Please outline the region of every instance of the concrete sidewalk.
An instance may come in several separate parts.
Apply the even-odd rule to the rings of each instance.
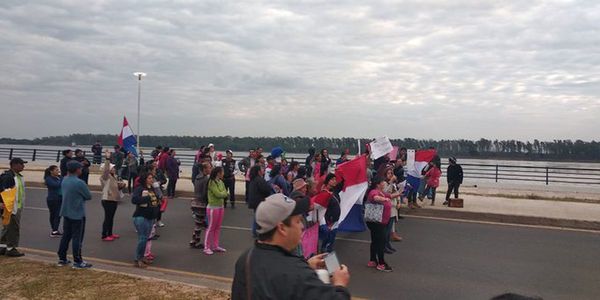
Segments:
[[[568,201],[559,201],[561,197],[575,196],[572,192],[561,193],[559,188],[556,192],[546,190],[539,191],[534,190],[518,189],[509,190],[504,188],[480,188],[466,185],[461,196],[465,201],[465,208],[449,208],[442,205],[445,194],[446,186],[440,186],[435,206],[430,206],[427,198],[422,204],[423,208],[414,210],[403,208],[402,213],[409,215],[498,222],[562,227],[595,230],[600,230],[600,203],[584,203],[591,201],[600,200],[600,194],[596,194],[593,189],[586,190],[579,202],[576,197]],[[43,166],[28,164],[23,174],[28,186],[43,187]],[[177,197],[193,197],[193,187],[189,175],[184,173],[177,183]],[[236,195],[237,201],[242,201],[245,190],[245,184],[243,178],[238,176],[236,184]],[[93,169],[89,179],[90,189],[95,190],[100,190],[99,172]],[[536,194],[540,192],[556,196],[558,200],[534,200],[526,199],[527,195]],[[524,198],[514,198],[491,196],[499,193],[515,196],[522,195]]]

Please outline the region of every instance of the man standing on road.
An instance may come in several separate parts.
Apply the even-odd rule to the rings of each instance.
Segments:
[[[91,150],[93,154],[93,163],[98,165],[101,164],[102,152],[103,148],[99,140],[97,140],[95,144],[92,146]]]
[[[25,161],[20,158],[13,158],[10,162],[10,169],[4,172],[0,177],[0,191],[4,192],[9,189],[15,189],[14,198],[10,199],[4,199],[0,195],[0,213],[6,210],[7,216],[10,220],[6,220],[2,218],[4,226],[1,233],[0,242],[0,255],[5,255],[11,257],[19,257],[25,255],[17,250],[19,242],[20,236],[20,226],[21,212],[23,209],[23,204],[25,197],[25,182],[21,173],[24,168]],[[0,215],[4,216],[4,212]],[[7,225],[4,221],[8,221]]]
[[[115,145],[114,148],[114,152],[111,157],[112,161],[111,162],[115,165],[116,173],[117,177],[120,178],[121,176],[121,171],[123,164],[124,158],[124,154],[121,149],[121,145]]]
[[[233,154],[232,150],[226,150],[226,158],[222,160],[222,166],[224,170],[224,176],[223,180],[226,188],[229,191],[231,208],[235,208],[235,180],[236,162],[233,158]],[[224,202],[224,207],[227,207],[227,201]]]
[[[453,192],[456,199],[459,195],[459,187],[463,181],[463,172],[462,168],[456,161],[456,157],[449,157],[449,165],[447,169],[447,175],[448,189],[446,195],[445,201],[442,205],[448,205],[451,193]]]
[[[82,167],[80,163],[76,161],[72,161],[67,164],[68,176],[64,178],[61,185],[63,198],[60,214],[64,219],[63,226],[63,234],[58,251],[59,260],[58,265],[63,266],[71,263],[67,258],[67,250],[70,242],[73,242],[72,246],[74,262],[73,268],[90,268],[92,265],[82,260],[81,250],[85,229],[85,202],[93,199],[87,184],[77,177],[81,174]]]
[[[332,274],[331,285],[323,283],[316,274],[315,270],[324,267],[324,254],[317,255],[307,261],[302,257],[297,256],[291,253],[300,243],[303,227],[303,215],[309,211],[310,201],[306,198],[296,201],[281,194],[275,194],[270,196],[258,206],[256,213],[256,221],[259,226],[258,230],[259,236],[253,248],[246,251],[236,262],[234,279],[232,286],[232,300],[247,299],[351,299],[347,286],[350,278],[348,268],[343,265]]]
[[[60,167],[61,177],[65,177],[67,174],[67,163],[73,159],[73,151],[69,149],[65,149],[67,150],[63,150],[62,153],[63,157],[60,162]]]
[[[75,160],[81,163],[82,167],[82,171],[80,176],[78,177],[81,179],[87,184],[88,184],[89,174],[89,166],[91,165],[89,161],[85,156],[83,151],[80,149],[76,149],[75,152],[75,156],[74,160]]]

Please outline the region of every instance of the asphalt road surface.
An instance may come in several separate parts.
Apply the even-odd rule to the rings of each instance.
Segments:
[[[395,270],[389,274],[365,267],[369,257],[369,232],[354,234],[339,234],[335,249],[341,262],[348,265],[351,275],[350,291],[355,296],[377,299],[488,299],[495,295],[507,292],[541,296],[545,299],[598,299],[600,292],[600,234],[594,233],[425,219],[408,218],[402,219],[398,227],[404,241],[394,244],[398,251],[394,254],[386,256],[386,260]],[[157,258],[154,265],[159,267],[229,277],[233,277],[235,260],[253,243],[249,229],[252,213],[239,203],[235,210],[227,207],[224,218],[224,227],[221,234],[221,245],[227,249],[227,253],[205,256],[201,250],[188,248],[193,224],[187,198],[171,201],[163,219],[167,226],[158,230],[161,236],[152,246]],[[94,199],[87,204],[87,222],[82,256],[106,259],[122,262],[133,262],[136,238],[131,216],[134,208],[127,197],[119,206],[115,218],[115,233],[121,234],[121,239],[111,242],[103,242],[100,238],[103,215],[99,193],[93,193]],[[44,189],[28,188],[25,209],[22,217],[21,247],[53,251],[58,249],[59,239],[51,239]]]

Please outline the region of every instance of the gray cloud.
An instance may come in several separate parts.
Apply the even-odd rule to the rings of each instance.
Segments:
[[[131,72],[142,70],[150,75],[143,80],[142,134],[269,136],[377,136],[435,138],[599,139],[594,131],[600,124],[600,4],[594,1],[434,1],[276,1],[63,1],[3,1],[0,5],[0,96],[4,114],[0,121],[2,136],[33,137],[81,132],[118,133],[123,114],[136,123],[137,83]]]

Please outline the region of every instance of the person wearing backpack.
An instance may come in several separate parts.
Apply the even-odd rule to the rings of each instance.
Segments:
[[[191,241],[189,243],[190,247],[198,249],[203,249],[204,247],[202,240],[202,230],[207,228],[206,217],[206,208],[208,204],[208,190],[207,188],[209,176],[212,170],[212,165],[208,162],[203,162],[200,166],[200,172],[194,181],[194,197],[191,201],[192,216],[194,221],[194,228]]]
[[[335,175],[336,174],[328,173],[323,182],[323,187],[321,191],[311,199],[315,204],[315,209],[319,219],[319,239],[322,241],[320,249],[320,253],[333,251],[337,229],[337,221],[339,220],[340,212],[340,204],[339,191],[335,190],[339,187]]]

